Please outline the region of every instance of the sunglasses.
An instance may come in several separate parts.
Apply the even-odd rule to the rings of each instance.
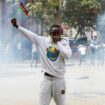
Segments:
[[[51,30],[51,35],[55,35],[53,36],[58,35],[62,34],[62,33],[61,29],[57,28],[55,28]]]

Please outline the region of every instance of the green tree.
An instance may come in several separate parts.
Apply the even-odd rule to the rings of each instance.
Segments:
[[[100,11],[101,14],[105,13],[105,0],[96,0],[101,3],[101,13]]]
[[[28,2],[26,6],[30,11],[29,14],[30,16],[34,17],[36,22],[38,22],[38,23],[43,25],[47,27],[45,28],[48,29],[48,27],[55,23],[56,24],[60,24],[60,20],[59,15],[60,11],[59,13],[59,4],[60,6],[59,0],[35,0],[32,2]]]
[[[79,33],[82,37],[85,36],[85,31],[92,29],[95,29],[96,18],[99,13],[101,9],[101,5],[100,2],[99,2],[95,0],[66,0],[66,2],[64,10],[64,14],[63,18],[65,22],[70,23],[68,24],[77,29],[77,33],[75,37],[75,39],[78,35]]]

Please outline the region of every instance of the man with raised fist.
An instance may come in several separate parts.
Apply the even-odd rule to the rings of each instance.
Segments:
[[[38,35],[18,25],[16,19],[12,19],[11,22],[13,26],[17,28],[20,32],[22,32],[24,36],[28,39],[39,48],[40,53],[40,57],[44,74],[43,80],[40,87],[40,105],[49,105],[52,98],[53,98],[56,104],[57,105],[65,105],[66,88],[66,84],[64,76],[66,70],[65,69],[65,59],[69,59],[71,55],[71,49],[69,45],[69,41],[67,39],[63,38],[61,38],[61,36],[63,33],[63,32],[62,28],[58,25],[52,25],[49,32],[51,36],[51,38],[44,37],[43,35],[41,36]]]

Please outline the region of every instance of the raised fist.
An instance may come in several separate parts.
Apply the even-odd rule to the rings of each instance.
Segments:
[[[11,21],[12,25],[16,28],[18,28],[16,17],[15,19],[14,17]]]

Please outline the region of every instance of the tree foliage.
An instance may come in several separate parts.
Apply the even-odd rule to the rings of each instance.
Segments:
[[[49,27],[50,26],[55,23],[56,20],[58,22],[60,20],[59,17],[61,18],[62,22],[66,22],[72,27],[76,28],[77,29],[77,33],[76,37],[79,33],[82,37],[83,36],[85,35],[85,31],[92,29],[95,29],[95,25],[97,16],[100,12],[100,10],[101,12],[103,7],[104,9],[104,0],[65,0],[66,2],[64,7],[60,8],[61,5],[60,4],[62,0],[26,0],[29,1],[26,5],[26,7],[29,11],[29,16],[33,16],[31,17],[35,18],[36,22],[41,23],[41,21],[44,25]],[[11,0],[6,0],[9,1]]]
[[[65,21],[71,25],[73,27],[77,29],[77,33],[76,38],[79,33],[82,37],[83,36],[85,35],[85,31],[90,29],[90,28],[94,29],[95,27],[96,18],[99,13],[101,9],[101,4],[95,0],[66,0],[66,2],[64,10],[64,21]]]
[[[105,13],[105,0],[96,0],[101,3],[101,10],[100,12],[101,14]]]
[[[43,20],[46,24],[53,23],[55,19],[54,16],[54,15],[56,12],[56,11],[59,7],[59,0],[38,0],[33,3],[29,3],[31,2],[27,3],[26,7],[30,10],[29,15],[32,16],[33,15],[35,17],[36,21],[40,22],[38,21]]]

